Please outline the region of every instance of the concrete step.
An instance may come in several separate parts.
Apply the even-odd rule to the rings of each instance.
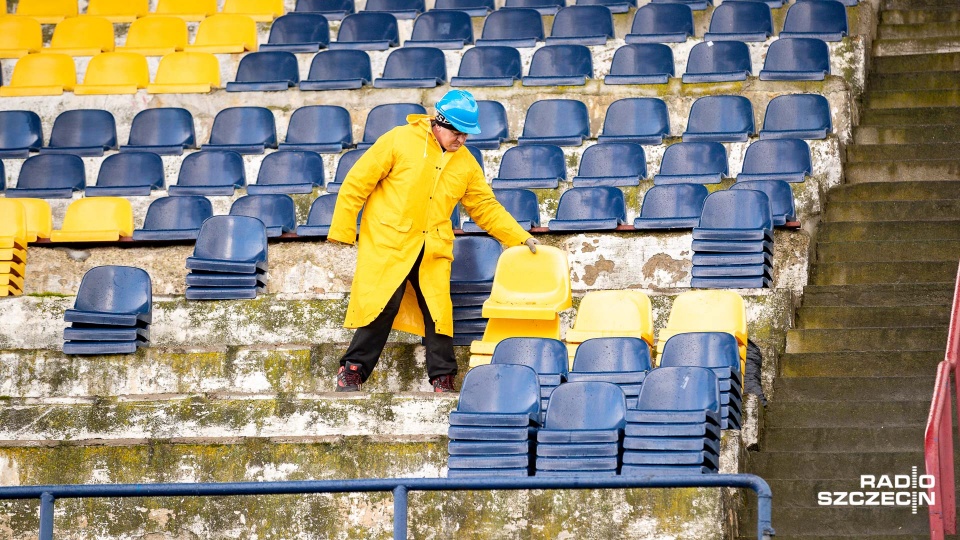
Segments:
[[[790,377],[780,376],[775,383],[775,391],[772,406],[803,404],[815,405],[840,399],[848,400],[852,406],[861,401],[870,403],[871,407],[876,403],[872,400],[883,399],[885,404],[900,403],[921,403],[928,409],[934,383],[930,376],[884,377],[867,377],[859,376],[838,378],[820,377]],[[765,422],[769,417],[770,405],[764,414]]]
[[[868,79],[866,86],[868,93],[876,92],[930,90],[943,90],[960,88],[960,74],[953,72],[919,71],[921,72],[909,72],[871,75]]]
[[[805,307],[799,310],[796,321],[796,327],[806,329],[886,327],[908,327],[948,325],[950,317],[950,310],[948,306],[911,306],[865,307],[860,306],[846,307]]]
[[[819,329],[799,329],[789,330],[787,335],[786,353],[794,353],[860,351],[890,352],[919,351],[946,347],[947,327],[934,326],[932,327],[894,328]]]
[[[784,428],[767,426],[764,431],[762,447],[764,451],[851,452],[894,452],[923,450],[925,422],[921,420],[914,425],[905,426],[845,427],[794,427]]]
[[[872,399],[862,401],[853,399],[844,394],[836,394],[833,401],[789,402],[780,402],[779,397],[768,405],[764,412],[765,433],[775,430],[808,428],[849,430],[851,438],[856,429],[873,430],[890,428],[924,426],[929,411],[934,381],[929,378],[927,391],[920,395],[927,395],[926,401],[885,401],[887,391],[878,387],[878,392]],[[842,444],[848,442],[847,435],[841,434],[837,437],[815,437],[799,432],[795,432],[796,440],[784,439],[785,446],[776,449],[770,446],[770,450],[788,451],[790,444],[815,439],[841,445],[837,450],[843,450]],[[897,384],[892,377],[885,379],[888,388],[895,388]],[[768,444],[772,444],[768,438]]]
[[[759,475],[768,481],[781,479],[792,480],[848,480],[851,484],[849,489],[853,490],[859,487],[859,474],[910,474],[912,466],[924,467],[924,456],[922,450],[898,452],[747,452],[746,470]]]
[[[881,27],[888,25],[943,23],[954,22],[960,22],[960,13],[950,9],[919,9],[910,8],[898,10],[886,9],[880,11],[880,19]]]
[[[890,39],[878,39],[873,42],[873,54],[875,58],[914,55],[943,53],[960,52],[960,37],[953,35],[941,35],[929,37]]]
[[[960,219],[922,222],[881,222],[867,223],[845,222],[824,222],[818,232],[818,239],[823,242],[864,241],[877,241],[890,240],[895,241],[922,240],[960,240]]]
[[[873,58],[872,73],[877,74],[924,71],[953,71],[960,68],[960,52],[948,52],[940,54],[934,53],[881,57]],[[960,12],[956,13],[948,13],[949,21],[960,20]]]
[[[960,142],[952,142],[948,143],[908,144],[855,144],[847,147],[847,163],[886,161],[897,161],[902,160],[904,156],[923,156],[924,160],[949,159],[955,158],[960,150]],[[960,191],[960,184],[947,182],[953,187],[953,195]]]
[[[875,145],[879,144],[898,145],[939,144],[960,142],[960,135],[953,125],[931,124],[929,125],[911,125],[906,127],[896,126],[861,126],[854,129],[854,144]]]
[[[826,209],[825,220],[833,222],[853,221],[868,222],[899,221],[913,222],[922,221],[934,221],[947,220],[960,217],[960,198],[940,199],[890,201],[844,202],[834,204],[829,201]]]
[[[939,306],[949,311],[954,295],[954,283],[947,282],[939,284],[904,284],[824,286],[811,285],[804,288],[803,306],[800,311],[801,317],[808,309],[811,313],[818,306],[853,309],[859,306],[872,307],[921,306]]]
[[[904,160],[899,162],[892,161],[865,163],[849,163],[844,168],[844,176],[847,183],[878,182],[920,181],[929,180],[935,181],[954,180],[960,180],[960,160]]]
[[[816,538],[846,535],[866,540],[893,534],[929,535],[929,518],[925,507],[921,507],[916,514],[912,514],[911,507],[828,507],[816,506],[818,500],[814,498],[807,507],[779,507],[774,503],[773,518],[773,525],[778,534],[774,537],[780,540],[781,535],[788,537],[816,530]],[[744,513],[744,523],[755,523],[756,517],[755,510],[749,510]],[[850,491],[857,491],[857,481],[851,481]],[[816,522],[815,529],[810,526]]]
[[[949,37],[960,36],[960,21],[955,21],[951,22],[909,24],[893,25],[883,24],[879,26],[877,35],[878,39],[898,39],[942,37]]]
[[[960,241],[880,241],[878,242],[846,242],[824,243],[818,244],[818,262],[828,263],[843,262],[875,262],[894,261],[898,262],[915,261],[919,262],[928,261],[960,261]]]
[[[931,345],[929,349],[912,351],[892,351],[880,353],[872,352],[838,352],[834,351],[813,353],[791,354],[784,355],[779,361],[780,377],[800,377],[823,378],[848,377],[929,377],[931,381],[935,377],[937,365],[944,359],[945,347],[935,347]]]
[[[957,262],[953,261],[918,264],[913,262],[859,263],[855,264],[843,263],[819,263],[814,266],[812,282],[819,285],[874,284],[905,283],[942,283],[955,279],[957,272]]]
[[[866,107],[879,109],[888,108],[920,107],[924,108],[942,105],[950,107],[960,105],[960,90],[954,88],[930,90],[918,88],[910,90],[893,90],[887,91],[871,90],[865,94],[864,101]],[[956,47],[960,50],[960,39]]]
[[[883,10],[913,9],[934,10],[943,10],[951,7],[956,7],[955,2],[939,0],[883,0],[881,5]]]
[[[943,182],[925,181],[923,182],[883,182],[841,185],[831,189],[828,193],[828,203],[847,202],[897,201],[919,201],[931,199],[960,199],[960,182]],[[897,146],[877,145],[853,145],[848,148],[848,155],[851,150],[857,152],[873,149],[886,151]],[[956,148],[960,152],[960,143]]]
[[[889,489],[865,488],[861,489],[859,478],[854,479],[836,479],[798,480],[778,479],[770,482],[775,497],[774,508],[780,505],[787,507],[808,507],[818,505],[818,493],[823,492],[876,491],[897,491],[897,488]],[[775,538],[781,538],[778,529]],[[896,508],[889,508],[890,511],[896,511]],[[877,499],[876,503],[878,506],[881,501]],[[918,474],[922,472],[922,467],[918,472]],[[908,505],[907,512],[911,510]],[[871,540],[875,537],[870,535]],[[924,506],[923,511],[927,511]],[[928,535],[926,540],[930,540]]]
[[[865,109],[861,113],[859,126],[889,126],[896,127],[910,125],[955,124],[960,122],[960,107],[936,107],[916,108]],[[922,72],[910,72],[922,76]],[[872,77],[885,77],[882,75],[872,75]]]

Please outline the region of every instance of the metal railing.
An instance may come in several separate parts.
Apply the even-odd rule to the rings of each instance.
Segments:
[[[40,540],[53,540],[55,501],[59,499],[86,498],[177,497],[193,496],[207,497],[367,492],[392,492],[394,503],[394,539],[406,539],[408,520],[408,493],[412,491],[452,491],[572,489],[680,488],[703,487],[751,488],[757,495],[757,539],[768,540],[774,535],[771,520],[772,493],[768,485],[761,477],[748,474],[707,474],[674,476],[627,476],[611,478],[507,478],[459,479],[437,478],[433,479],[413,478],[347,480],[339,481],[314,481],[215,483],[66,485],[30,486],[0,488],[0,499],[40,499]]]

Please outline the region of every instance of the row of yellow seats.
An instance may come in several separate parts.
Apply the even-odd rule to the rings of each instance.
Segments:
[[[0,297],[17,296],[23,294],[28,244],[34,242],[39,238],[49,238],[52,227],[52,218],[50,208],[46,201],[39,199],[0,199]]]
[[[61,229],[53,230],[52,212],[48,202],[42,199],[18,198],[8,198],[0,199],[0,251],[9,248],[10,238],[23,238],[24,245],[42,240],[54,242],[73,242],[118,241],[123,237],[132,237],[134,226],[133,210],[129,200],[121,197],[93,197],[79,199],[68,206]]]
[[[115,47],[113,24],[106,18],[90,16],[68,18],[56,25],[49,47],[42,47],[42,33],[40,24],[31,18],[19,16],[0,16],[0,58],[19,58],[31,53],[55,53],[73,56],[93,56],[102,52],[121,51],[150,56],[160,56],[177,51],[205,52],[222,54],[239,53],[258,50],[258,38],[256,24],[248,15],[219,14],[206,19],[200,24],[193,45],[188,44],[188,31],[186,23],[179,18],[167,16],[152,16],[139,19],[130,26],[125,46]]]
[[[30,17],[43,24],[56,24],[68,17],[77,17],[79,13],[77,0],[20,0],[16,10],[17,15]],[[149,0],[90,0],[85,14],[108,18],[111,22],[128,23],[149,14]],[[156,10],[152,13],[179,17],[187,21],[200,21],[217,13],[217,0],[158,0]],[[284,14],[284,0],[225,0],[222,13],[241,14],[249,16],[258,22],[268,22]]]

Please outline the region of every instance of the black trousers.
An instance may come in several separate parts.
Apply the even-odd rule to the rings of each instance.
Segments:
[[[435,325],[421,290],[419,278],[419,269],[424,253],[422,249],[420,254],[408,275],[389,300],[380,315],[372,323],[357,329],[346,352],[339,362],[342,367],[347,361],[361,364],[363,380],[367,379],[373,371],[385,346],[394,320],[399,311],[407,281],[411,283],[424,319],[425,329],[426,365],[429,379],[458,372],[458,368],[455,356],[452,337],[436,333]]]

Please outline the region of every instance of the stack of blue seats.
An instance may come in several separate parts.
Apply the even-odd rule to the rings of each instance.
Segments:
[[[537,429],[540,424],[539,386],[536,373],[529,367],[518,365],[492,364],[478,366],[468,372],[464,379],[457,408],[450,413],[448,477],[529,476],[533,470],[532,459]]]
[[[577,348],[572,369],[568,375],[568,382],[576,382],[595,381],[616,384],[623,391],[628,409],[635,408],[642,384],[647,374],[652,368],[649,346],[642,339],[633,337],[602,337],[584,340]]]
[[[148,345],[152,320],[152,286],[150,276],[143,269],[124,266],[100,266],[89,270],[82,279],[73,308],[65,311],[64,320],[72,324],[64,330],[63,353],[70,355],[134,354],[137,349]]]
[[[569,364],[567,348],[563,342],[555,339],[514,337],[505,339],[499,342],[495,348],[491,360],[491,364],[515,364],[524,365],[533,369],[537,373],[540,386],[541,406],[541,420],[545,419],[551,396],[554,390],[567,380]]]
[[[637,407],[627,412],[624,442],[622,475],[687,474],[717,473],[719,469],[720,420],[720,393],[717,378],[709,369],[697,367],[659,367],[648,374],[640,394]]]
[[[706,198],[698,227],[694,228],[692,247],[694,251],[691,288],[769,288],[772,284],[773,248],[773,222],[770,202],[766,193],[754,190],[738,189],[715,192]]]
[[[186,280],[186,299],[194,300],[252,299],[265,290],[267,281],[267,227],[258,218],[236,215],[210,217],[203,223],[198,236],[193,255],[186,260],[186,267],[189,271]]]
[[[451,281],[450,288],[453,307],[454,329],[454,344],[467,346],[475,340],[481,340],[488,320],[482,316],[482,305],[489,298],[498,259],[502,251],[502,245],[496,240],[488,236],[456,237],[454,243],[454,260],[451,266]]]
[[[720,411],[721,429],[740,429],[742,425],[742,377],[738,342],[732,334],[721,332],[693,332],[674,335],[667,340],[660,358],[660,367],[702,367],[711,370],[717,378],[720,392]]]

